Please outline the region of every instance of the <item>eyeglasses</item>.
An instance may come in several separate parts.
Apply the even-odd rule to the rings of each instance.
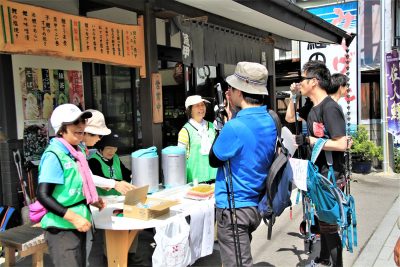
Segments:
[[[313,78],[317,79],[319,78],[314,77],[307,77],[301,76],[300,81],[298,82],[303,82],[305,80],[315,79]]]

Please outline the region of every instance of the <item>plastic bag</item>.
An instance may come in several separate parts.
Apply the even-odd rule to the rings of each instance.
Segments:
[[[189,239],[190,227],[186,221],[184,217],[177,219],[166,225],[156,228],[156,233],[154,237],[157,245],[153,254],[152,259],[152,265],[155,267],[181,267],[188,266],[191,260],[191,256],[189,244]]]

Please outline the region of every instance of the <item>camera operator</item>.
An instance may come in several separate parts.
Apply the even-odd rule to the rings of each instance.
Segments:
[[[240,109],[235,118],[228,121],[222,129],[210,152],[210,166],[218,167],[215,189],[217,230],[223,266],[236,266],[237,255],[241,260],[243,266],[253,266],[250,243],[252,233],[259,226],[261,219],[257,207],[262,189],[263,189],[269,168],[273,160],[277,131],[273,119],[268,113],[266,106],[262,106],[264,96],[268,94],[266,86],[268,74],[267,69],[262,64],[247,62],[239,62],[236,67],[235,73],[226,79],[229,85],[228,93],[231,104]],[[234,202],[230,203],[230,194],[234,195]],[[237,227],[237,232],[232,231],[235,223]],[[233,220],[232,212],[235,212],[236,220]],[[231,182],[231,189],[227,186]],[[236,249],[237,244],[240,249]],[[238,236],[238,244],[236,242]]]

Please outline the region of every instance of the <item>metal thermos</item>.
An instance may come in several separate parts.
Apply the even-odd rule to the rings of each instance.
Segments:
[[[187,180],[186,173],[186,149],[176,146],[170,146],[162,149],[162,168],[164,179],[164,186],[167,188],[186,184]]]
[[[149,193],[155,192],[159,190],[159,161],[157,153],[157,149],[155,146],[145,149],[141,149],[136,151],[131,154],[132,162],[132,184],[136,186],[140,186],[149,185]]]

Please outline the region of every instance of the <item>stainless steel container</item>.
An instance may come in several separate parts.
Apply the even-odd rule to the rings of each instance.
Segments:
[[[131,154],[132,162],[132,184],[136,186],[140,186],[149,185],[149,193],[155,192],[159,190],[159,161],[157,153],[157,147],[149,147],[151,148],[137,150]]]
[[[187,184],[186,169],[186,150],[183,148],[175,146],[170,146],[162,149],[162,168],[164,179],[164,186],[168,188],[168,187],[172,187]]]

